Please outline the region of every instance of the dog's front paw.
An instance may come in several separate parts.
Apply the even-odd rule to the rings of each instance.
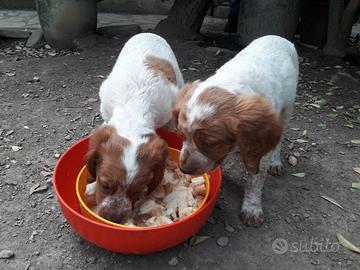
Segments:
[[[279,164],[274,164],[270,165],[269,170],[268,168],[268,173],[273,176],[281,176],[283,173],[284,167],[281,163]]]
[[[264,217],[262,208],[256,207],[257,208],[253,207],[254,208],[246,207],[248,208],[243,207],[240,214],[242,220],[245,225],[257,227],[261,225],[264,221]]]

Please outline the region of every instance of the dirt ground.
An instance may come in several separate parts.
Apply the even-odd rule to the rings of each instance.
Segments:
[[[68,225],[61,213],[51,183],[51,173],[61,153],[100,124],[98,90],[103,79],[110,71],[125,40],[92,38],[80,41],[81,52],[56,52],[49,48],[38,50],[24,50],[20,42],[0,40],[0,251],[5,249],[12,250],[16,256],[8,259],[0,259],[0,269],[214,269],[360,269],[360,255],[347,250],[337,244],[336,234],[340,233],[353,243],[360,246],[360,190],[351,189],[351,183],[360,181],[360,176],[352,168],[360,166],[360,145],[350,141],[360,139],[360,67],[335,59],[323,59],[320,52],[298,45],[301,65],[301,75],[294,115],[286,131],[282,155],[285,167],[284,175],[276,178],[268,175],[262,199],[266,222],[259,228],[245,227],[238,216],[243,195],[244,173],[238,152],[233,153],[224,161],[222,190],[212,217],[198,234],[212,237],[195,247],[185,243],[161,253],[145,256],[126,256],[101,249],[80,238]],[[186,80],[205,79],[236,53],[200,47],[192,42],[171,42]],[[297,166],[292,166],[286,161],[289,155],[297,158]],[[320,196],[329,196],[338,202],[343,208],[336,206]],[[45,189],[30,195],[30,189],[38,184]],[[219,238],[230,241],[223,247],[219,246]],[[209,43],[215,46],[219,43]]]

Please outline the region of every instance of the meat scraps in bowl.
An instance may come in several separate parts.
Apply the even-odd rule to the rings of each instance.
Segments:
[[[168,224],[175,222],[189,215],[199,208],[205,198],[206,192],[205,180],[203,176],[192,178],[189,176],[182,173],[179,169],[177,163],[169,159],[167,159],[164,177],[156,189],[144,199],[136,203],[133,216],[128,219],[129,220],[122,225],[133,226],[150,227]],[[90,206],[93,212],[97,214],[95,199],[96,182],[87,184],[85,192],[85,203]]]

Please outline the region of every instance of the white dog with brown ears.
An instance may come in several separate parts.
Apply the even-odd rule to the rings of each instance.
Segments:
[[[281,138],[282,132],[292,113],[298,80],[298,58],[296,50],[292,43],[283,38],[276,36],[265,36],[255,40],[229,61],[217,70],[216,74],[204,81],[196,81],[185,86],[179,94],[173,113],[174,120],[178,131],[183,140],[183,146],[180,159],[180,168],[184,173],[193,174],[200,174],[213,169],[223,161],[226,155],[236,147],[240,150],[241,157],[249,174],[245,187],[245,192],[241,211],[241,215],[245,223],[249,225],[260,225],[263,221],[263,213],[261,201],[262,189],[267,169],[272,174],[277,175],[281,173],[282,165],[280,158]]]
[[[163,178],[165,162],[167,155],[167,143],[155,134],[156,129],[166,125],[171,119],[171,111],[175,103],[177,94],[184,82],[175,55],[166,41],[159,36],[149,33],[143,33],[132,37],[124,46],[110,74],[100,87],[100,111],[105,123],[91,135],[87,157],[87,166],[89,174],[89,182],[96,182],[96,194],[95,202],[99,215],[114,222],[122,222],[128,219],[132,212],[134,204],[154,189]]]

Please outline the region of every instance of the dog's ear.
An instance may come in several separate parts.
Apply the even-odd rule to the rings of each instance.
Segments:
[[[166,160],[168,156],[168,146],[166,142],[162,139],[159,137],[155,137],[155,138],[151,144],[152,154],[151,152],[152,160],[154,163],[154,169],[153,171],[154,175],[150,182],[148,186],[148,192],[150,193],[156,188],[163,178],[164,174]]]
[[[176,128],[177,128],[179,119],[179,115],[181,110],[184,106],[186,102],[191,96],[195,90],[196,88],[200,83],[200,81],[198,80],[188,84],[187,84],[179,91],[175,105],[172,111],[173,120]]]
[[[88,183],[94,182],[96,179],[96,174],[97,166],[100,161],[101,156],[100,155],[102,145],[108,141],[114,131],[114,128],[110,126],[104,125],[106,126],[102,126],[96,130],[94,132],[90,137],[89,145],[88,147],[88,151],[86,155],[87,168],[88,172]]]
[[[273,150],[280,141],[282,132],[282,126],[277,114],[271,111],[270,105],[260,96],[243,99],[240,103],[238,118],[237,123],[233,122],[231,124],[237,128],[237,144],[240,150],[241,155],[247,170],[251,174],[257,174],[259,171],[259,167],[261,159],[264,155]]]
[[[145,143],[138,151],[138,158],[142,160],[145,164],[149,164],[149,166],[153,168],[152,172],[153,176],[148,185],[148,193],[154,190],[162,180],[164,173],[166,160],[168,155],[168,149],[167,151],[168,146],[166,142],[162,139],[156,135],[151,135],[149,142]]]

